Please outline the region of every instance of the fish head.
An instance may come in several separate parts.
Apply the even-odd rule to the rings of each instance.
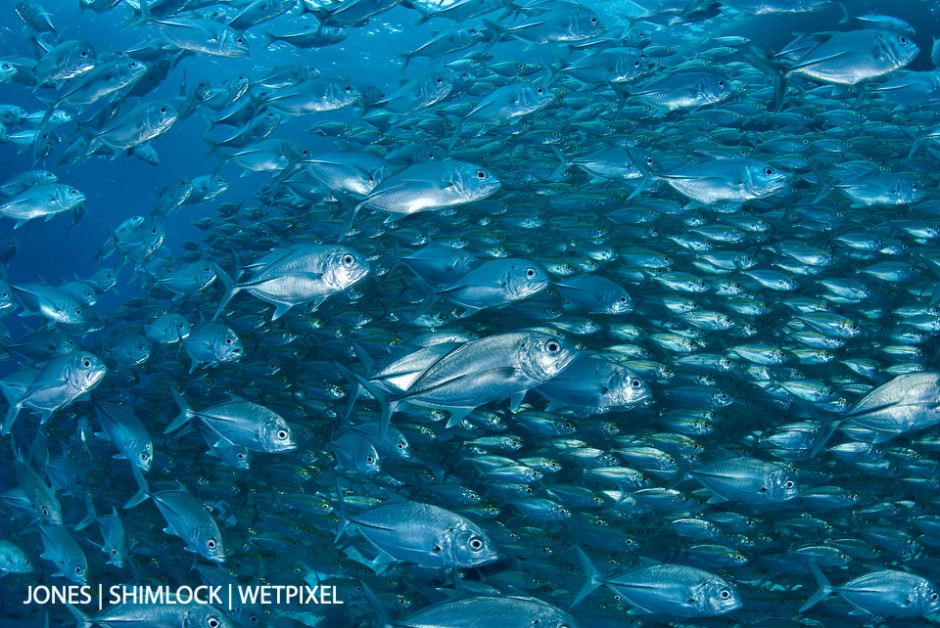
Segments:
[[[370,273],[370,267],[362,255],[351,249],[339,246],[330,252],[328,262],[325,266],[326,270],[325,277],[328,283],[340,291],[353,285]]]
[[[261,429],[260,440],[265,451],[275,453],[290,451],[296,448],[296,444],[293,438],[290,428],[284,419],[275,415],[268,419],[264,422]]]
[[[243,351],[242,341],[232,329],[222,324],[213,336],[212,343],[214,352],[221,363],[232,362],[242,359]]]
[[[457,567],[475,567],[493,562],[498,559],[498,554],[494,545],[482,530],[469,521],[463,521],[453,526],[448,526],[437,539],[435,551],[439,551],[444,559],[444,565]]]
[[[623,370],[618,370],[611,374],[606,384],[604,396],[608,399],[610,404],[614,406],[629,406],[639,403],[652,397],[652,393],[648,385],[629,371]]]
[[[73,187],[62,185],[56,189],[55,194],[56,203],[64,210],[73,209],[86,202],[86,196],[80,191]]]
[[[117,280],[116,273],[111,269],[103,269],[96,272],[89,280],[98,290],[101,293],[107,292],[116,286]]]
[[[505,277],[505,281],[509,294],[518,299],[522,299],[537,293],[549,286],[550,279],[546,272],[537,264],[520,260],[521,263],[511,265]]]
[[[742,601],[732,585],[721,577],[713,576],[701,584],[701,597],[695,596],[702,606],[702,610],[710,615],[720,615],[732,612],[742,607]]]
[[[218,533],[218,530],[205,526],[199,526],[193,530],[193,544],[198,550],[199,554],[209,560],[220,563],[225,561],[226,555],[222,540]]]
[[[235,625],[230,618],[211,605],[204,605],[200,604],[194,608],[187,610],[187,617],[185,621],[185,628],[235,628]]]
[[[138,440],[133,443],[130,449],[134,454],[132,460],[132,464],[144,472],[148,472],[151,468],[153,459],[153,446],[151,440]]]
[[[752,163],[747,166],[744,178],[744,184],[755,198],[760,198],[771,195],[782,190],[788,185],[789,175],[770,164],[764,163]]]
[[[144,111],[145,125],[151,133],[158,134],[170,128],[177,120],[179,116],[178,111],[173,105],[168,102],[158,102],[151,105]]]
[[[59,51],[62,56],[60,67],[61,71],[59,78],[73,78],[84,74],[94,69],[96,62],[96,52],[92,45],[86,42],[77,41],[73,41],[52,50],[49,54],[54,55]]]
[[[124,366],[134,366],[139,365],[145,362],[150,358],[151,350],[149,343],[145,337],[136,334],[127,338],[114,347],[115,359]]]
[[[934,584],[925,579],[915,586],[910,597],[913,601],[918,610],[918,614],[926,616],[931,615],[940,611],[940,592]]]
[[[331,81],[328,85],[325,92],[326,99],[329,103],[329,108],[334,109],[338,109],[351,104],[362,98],[362,93],[356,86],[347,81]]]
[[[899,67],[903,67],[915,59],[919,53],[919,48],[906,34],[893,31],[885,30],[879,33],[877,45],[882,55],[892,60]]]
[[[761,488],[762,491],[766,490],[770,492],[772,496],[772,501],[777,502],[783,502],[794,498],[799,495],[799,487],[795,473],[789,468],[785,467],[770,474],[768,478],[768,482]]]
[[[573,12],[569,25],[569,37],[565,41],[578,41],[603,36],[607,31],[607,29],[598,16],[592,11],[581,6],[577,11]]]
[[[93,354],[84,352],[76,352],[70,355],[70,361],[66,372],[66,376],[70,384],[74,389],[86,392],[92,389],[103,379],[107,372],[107,368],[103,361]]]
[[[454,170],[452,181],[453,186],[459,193],[463,202],[481,200],[490,196],[500,189],[501,183],[494,175],[485,168],[466,163],[461,163]]]
[[[552,333],[534,331],[524,334],[523,338],[517,342],[518,358],[522,368],[528,376],[537,381],[546,381],[563,371],[574,359],[578,355],[578,351],[560,336]]]
[[[220,37],[219,46],[220,56],[231,58],[241,58],[249,55],[248,39],[242,34],[232,30],[226,30],[221,33]]]
[[[895,198],[902,204],[909,204],[921,201],[926,195],[926,187],[925,182],[905,177],[899,179],[895,184]]]
[[[140,79],[148,71],[148,66],[144,63],[135,59],[129,58],[122,61],[117,67],[119,74],[128,82],[134,82]]]

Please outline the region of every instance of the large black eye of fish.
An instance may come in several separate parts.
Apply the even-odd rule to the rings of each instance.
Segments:
[[[765,171],[765,173],[769,176],[774,174],[774,172],[772,168],[766,168]]]
[[[478,170],[476,174],[477,177],[482,180],[486,178],[487,176],[486,172],[482,170]]]
[[[210,617],[207,621],[207,625],[211,628],[217,628],[221,625],[219,621],[215,618],[214,617]]]
[[[354,259],[352,255],[346,254],[343,258],[343,263],[348,266],[352,264],[354,261]]]
[[[477,537],[472,537],[469,542],[469,546],[472,551],[480,551],[483,547],[483,543],[481,539]]]
[[[235,40],[238,45],[240,45],[244,44],[244,39],[240,37]]]
[[[536,277],[536,272],[533,268],[528,268],[526,272],[527,277],[532,278]]]
[[[213,549],[216,547],[216,543],[213,539],[209,539],[207,542],[207,546],[209,549]]]
[[[231,345],[233,341],[231,338],[226,338],[226,344],[227,344]]]
[[[281,440],[286,439],[288,435],[286,431],[284,430],[280,430],[276,433],[276,437]]]
[[[727,589],[722,589],[719,594],[722,600],[723,599],[727,599],[731,597],[731,592]]]
[[[550,342],[547,346],[547,350],[551,353],[556,353],[560,350],[560,346],[558,343],[554,342]]]

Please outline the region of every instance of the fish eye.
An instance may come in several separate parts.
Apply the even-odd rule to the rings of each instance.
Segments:
[[[639,66],[640,68],[640,62],[635,60],[633,63],[634,67],[638,68]]]
[[[939,594],[935,592],[931,594],[930,599],[933,601],[937,601],[940,596],[937,595]]]
[[[147,460],[149,456],[147,452],[141,452],[140,455],[140,459],[144,461],[146,461]]]
[[[344,87],[344,89],[346,92],[350,92],[352,91],[352,87],[348,85]]]
[[[132,61],[132,64],[131,62],[130,67],[135,67],[137,66],[137,62],[136,61]]]
[[[220,625],[220,621],[213,617],[210,617],[207,621],[207,625],[211,628],[218,628]]]
[[[213,549],[216,547],[216,543],[214,539],[209,539],[207,542],[207,546],[209,549]]]
[[[634,388],[640,388],[642,385],[640,381],[635,379],[633,381],[632,379],[631,386]]]
[[[112,548],[111,550],[111,554],[116,556],[117,554],[118,556],[118,552],[116,548]]]
[[[794,488],[795,484],[792,480],[789,480],[785,482],[784,486],[786,489],[790,489]]]
[[[82,58],[86,58],[88,55],[87,49],[80,52]]]
[[[244,39],[240,37],[238,38],[236,38],[235,42],[239,45],[245,44],[244,43]]]
[[[719,80],[718,83],[719,87],[724,87],[725,83],[723,80]]]
[[[226,344],[227,344],[231,345],[233,341],[231,338],[226,338]]]
[[[548,351],[551,353],[555,353],[559,351],[560,350],[560,346],[558,343],[554,342],[550,342],[547,346]]]
[[[374,457],[370,456],[369,455],[366,459],[367,462],[371,464],[372,463],[374,462]]]
[[[166,113],[166,107],[161,107],[160,112],[161,113]]]
[[[288,434],[285,430],[279,430],[276,435],[278,439],[282,440],[287,438]]]
[[[80,566],[76,566],[75,569],[75,573],[78,574],[82,574],[83,572],[83,568]]]
[[[87,368],[91,366],[91,364],[90,360],[86,359],[83,362],[83,366]]]
[[[486,172],[482,170],[478,170],[476,174],[477,177],[482,180],[486,178],[487,176]]]
[[[536,274],[536,272],[533,268],[529,268],[526,272],[526,276],[530,278],[534,278]]]
[[[469,545],[472,551],[480,551],[483,547],[483,543],[481,539],[477,537],[472,537],[469,542]]]
[[[73,188],[74,189],[70,189],[70,194],[73,195],[79,194],[77,190]]]
[[[596,24],[598,22],[597,18],[593,17],[590,20],[592,24]]]
[[[907,38],[903,35],[899,37],[899,42],[902,44],[907,44],[908,42]]]
[[[157,233],[157,229],[156,228],[152,228],[151,231],[152,234],[156,234]]]
[[[731,597],[731,593],[730,591],[726,589],[722,589],[719,594],[722,600],[723,599],[727,599]]]
[[[343,262],[346,266],[351,265],[354,261],[354,259],[352,255],[346,254],[343,258]]]

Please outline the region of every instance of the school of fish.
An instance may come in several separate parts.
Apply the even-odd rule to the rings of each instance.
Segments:
[[[923,626],[940,616],[940,333],[940,69],[940,36],[940,9],[928,0],[895,4],[924,18],[910,22],[875,0],[71,0],[13,0],[2,5],[0,76],[0,318],[4,408],[0,434],[0,625],[107,627],[387,626],[399,628],[689,626]],[[97,607],[23,605],[29,585],[333,585],[342,604],[120,604]],[[92,214],[108,226],[54,277],[19,263],[27,232],[80,230]],[[75,175],[90,164],[135,160],[166,185],[127,204],[109,200],[108,184]],[[204,169],[177,176],[186,141],[201,145]],[[177,237],[181,219],[199,234],[198,240]],[[387,54],[403,34],[421,43]],[[818,27],[783,33],[794,18]]]

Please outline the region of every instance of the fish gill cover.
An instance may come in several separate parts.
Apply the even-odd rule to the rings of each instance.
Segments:
[[[0,444],[0,625],[5,626],[652,626],[918,625],[937,616],[940,533],[940,253],[940,72],[940,9],[934,1],[796,0],[323,0],[9,0],[0,5],[0,263],[2,434]],[[187,604],[179,591],[200,586],[257,592],[260,587],[308,587],[305,599],[224,598]],[[109,595],[123,586],[173,593],[141,604]],[[74,584],[69,606],[49,599]]]

